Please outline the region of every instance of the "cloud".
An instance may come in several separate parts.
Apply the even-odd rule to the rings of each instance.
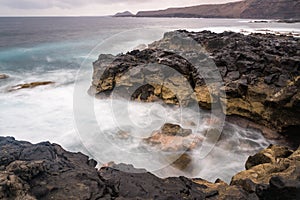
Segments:
[[[77,0],[0,0],[0,5],[3,5],[9,8],[22,9],[44,9],[56,7],[61,8],[71,8],[73,7],[85,5],[89,3],[96,2],[96,0],[91,1]]]

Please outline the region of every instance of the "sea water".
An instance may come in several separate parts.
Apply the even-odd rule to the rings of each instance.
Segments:
[[[221,178],[228,182],[233,174],[244,169],[244,163],[248,156],[267,146],[271,141],[266,140],[257,130],[247,130],[232,124],[226,123],[221,138],[208,155],[200,159],[197,150],[191,152],[193,168],[189,171],[181,171],[168,165],[163,156],[155,154],[151,154],[141,147],[142,138],[136,137],[132,140],[121,140],[114,135],[121,129],[133,134],[137,132],[136,127],[147,127],[149,121],[156,122],[155,127],[158,128],[166,122],[179,124],[186,128],[192,129],[195,134],[203,135],[204,130],[210,127],[202,120],[208,116],[204,111],[186,110],[164,106],[163,104],[145,104],[109,99],[96,100],[87,94],[92,76],[92,62],[96,60],[100,53],[109,53],[116,54],[129,51],[141,44],[147,44],[162,37],[164,32],[178,29],[199,30],[209,30],[220,32],[225,30],[254,32],[264,30],[300,33],[299,24],[269,23],[248,23],[252,20],[226,19],[190,19],[168,18],[123,18],[101,17],[53,17],[45,18],[36,17],[32,18],[0,18],[0,73],[8,74],[10,78],[0,80],[0,136],[12,136],[19,140],[25,140],[35,143],[46,141],[57,143],[71,151],[81,151],[88,154],[101,164],[112,161],[132,164],[137,167],[144,168],[162,177],[183,175],[191,177],[200,177],[213,181],[217,178]],[[39,81],[52,81],[56,84],[8,92],[10,87],[19,84]],[[84,115],[78,117],[73,109],[79,106],[81,111],[92,110],[95,116],[94,120]],[[126,120],[118,117],[116,121],[114,116],[122,116],[125,107],[128,111],[130,120]],[[130,31],[134,33],[131,39],[122,38],[122,33]],[[200,130],[190,125],[192,120],[200,123]],[[144,129],[144,134],[150,136],[153,130]],[[73,101],[77,97],[82,99],[82,105],[80,100]],[[86,100],[94,105],[84,104]],[[75,93],[80,91],[79,97]]]

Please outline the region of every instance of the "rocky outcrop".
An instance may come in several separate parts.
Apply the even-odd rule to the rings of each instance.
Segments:
[[[299,77],[300,59],[298,49],[300,44],[298,39],[292,37],[269,35],[253,34],[246,36],[241,34],[231,33],[214,34],[209,32],[202,32],[201,34],[197,33],[187,33],[193,38],[206,48],[216,64],[223,78],[225,87],[223,89],[226,93],[226,99],[221,97],[221,101],[226,102],[226,110],[223,111],[228,115],[238,115],[248,118],[272,128],[273,127],[280,131],[284,131],[285,128],[293,126],[299,126],[300,122],[299,111],[299,91],[300,81]]]
[[[191,6],[192,7],[176,8],[170,8],[165,10],[153,11],[141,11],[136,14],[136,17],[190,17],[213,18],[238,18],[255,19],[253,18],[262,19],[291,19],[289,18],[299,19],[300,15],[298,11],[300,9],[300,5],[298,1],[292,0],[243,0],[245,1],[234,2],[223,4]]]
[[[246,163],[246,170],[239,173],[232,178],[231,185],[238,185],[243,187],[246,191],[254,193],[255,192],[262,199],[300,199],[300,175],[299,171],[300,167],[300,147],[297,151],[292,151],[287,148],[280,146],[271,145],[266,149],[254,155],[249,157]]]
[[[44,81],[42,82],[34,82],[22,84],[19,84],[11,87],[8,91],[10,92],[23,89],[31,88],[35,88],[35,87],[47,85],[54,84],[54,82],[50,81]]]
[[[90,159],[86,156],[80,153],[71,153],[64,150],[58,145],[46,142],[33,145],[27,142],[16,141],[14,138],[7,137],[7,138],[0,137],[0,199],[64,199],[68,196],[68,199],[96,199],[99,197],[104,196],[105,184],[99,177],[97,171],[94,167],[96,166],[96,162]]]
[[[299,39],[286,36],[255,34],[245,35],[232,32],[226,32],[218,34],[207,31],[197,32],[178,31],[165,34],[162,40],[150,44],[149,48],[141,51],[137,50],[116,56],[108,55],[100,55],[98,60],[94,64],[94,70],[92,86],[89,93],[98,96],[102,94],[110,95],[115,93],[130,100],[151,101],[162,100],[168,104],[176,104],[185,105],[195,101],[203,108],[209,109],[214,105],[220,105],[226,115],[235,115],[247,118],[265,126],[280,132],[284,132],[292,128],[296,130],[300,125],[299,106],[300,94],[299,90],[300,82],[300,74]],[[180,54],[165,50],[166,46],[180,50],[183,48],[192,55],[197,54],[200,61],[198,68]],[[208,71],[211,75],[220,73],[222,85],[212,82],[206,84],[198,69]],[[203,48],[196,51],[188,42],[186,38],[191,38]],[[178,43],[178,33],[185,38]],[[212,67],[211,60],[217,65],[217,71]],[[160,67],[164,65],[169,67]]]
[[[150,137],[144,139],[146,149],[147,148],[154,148],[155,151],[172,153],[165,157],[170,160],[172,164],[171,165],[176,168],[182,171],[189,170],[189,167],[192,161],[191,153],[190,151],[200,146],[203,142],[204,138],[198,135],[193,134],[191,129],[184,129],[179,125],[175,124],[165,123],[160,130],[154,131]]]
[[[136,169],[132,166],[123,164],[105,166],[98,170],[95,167],[97,163],[83,154],[67,152],[58,145],[47,142],[36,144],[32,144],[28,142],[18,141],[11,137],[0,137],[0,199],[66,199],[108,199],[127,200],[134,199],[234,199],[299,199],[300,191],[300,179],[299,175],[300,165],[300,148],[296,151],[291,151],[284,147],[276,146],[272,146],[249,158],[246,165],[248,169],[234,176],[230,185],[221,180],[211,183],[199,178],[190,179],[183,177],[174,177],[165,179],[161,179],[142,169]]]
[[[9,78],[9,76],[5,74],[0,74],[0,79],[5,79]]]

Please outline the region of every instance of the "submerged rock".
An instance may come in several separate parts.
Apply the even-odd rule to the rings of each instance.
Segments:
[[[162,134],[170,136],[177,136],[186,137],[192,134],[192,130],[188,129],[183,129],[180,125],[167,123],[166,124],[165,123],[161,129],[162,133]]]
[[[164,124],[160,131],[156,131],[148,138],[144,139],[145,142],[151,146],[161,151],[172,152],[177,152],[188,151],[194,149],[199,146],[203,140],[203,137],[193,134],[192,135],[192,130],[188,129],[184,129],[180,126],[175,124],[165,123],[167,124]]]
[[[114,199],[118,200],[125,199],[211,199],[286,199],[294,200],[299,199],[300,191],[300,179],[299,175],[300,165],[299,166],[300,150],[292,151],[284,147],[276,146],[272,146],[249,158],[247,162],[249,169],[234,176],[230,185],[229,185],[218,179],[214,184],[199,178],[190,179],[183,177],[175,177],[163,179],[157,177],[143,169],[136,169],[131,165],[110,163],[98,170],[95,167],[97,163],[83,154],[67,152],[58,145],[47,142],[36,144],[32,144],[28,142],[18,141],[11,137],[0,137],[0,199],[64,199],[68,196],[68,199]],[[269,160],[263,159],[262,154],[270,158]],[[182,167],[186,167],[181,163],[175,163]],[[188,157],[184,154],[183,159],[188,160]]]
[[[43,82],[34,82],[22,84],[19,84],[11,87],[8,91],[10,92],[22,89],[33,88],[40,86],[48,85],[53,84],[55,83],[51,81],[45,81]]]

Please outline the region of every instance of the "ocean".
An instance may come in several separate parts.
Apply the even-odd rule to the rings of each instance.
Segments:
[[[231,19],[197,19],[167,18],[129,18],[95,17],[14,17],[10,18],[0,17],[0,74],[8,74],[9,78],[0,80],[0,136],[12,136],[19,140],[25,140],[35,143],[46,141],[60,144],[69,151],[81,151],[91,156],[101,164],[113,161],[117,163],[124,162],[148,170],[161,177],[184,175],[190,177],[200,177],[212,181],[219,178],[229,182],[232,175],[239,171],[244,169],[244,163],[248,156],[265,147],[272,142],[267,140],[256,130],[246,130],[232,124],[227,124],[223,134],[227,136],[204,158],[200,158],[196,151],[192,153],[193,161],[193,169],[189,171],[182,171],[168,166],[169,162],[164,162],[164,155],[151,154],[141,147],[141,139],[123,141],[114,136],[119,129],[134,133],[152,121],[158,122],[158,128],[165,122],[180,123],[183,127],[202,132],[208,125],[202,122],[201,130],[197,130],[189,125],[190,121],[201,119],[208,114],[204,111],[196,112],[192,110],[180,110],[156,104],[142,104],[117,100],[113,101],[116,111],[111,108],[112,101],[107,99],[101,100],[95,100],[86,93],[91,83],[92,71],[92,62],[96,60],[100,53],[107,53],[116,54],[129,51],[142,44],[148,44],[161,38],[164,32],[179,29],[185,29],[193,31],[210,30],[215,32],[230,31],[242,32],[246,34],[253,32],[275,32],[299,34],[300,30],[299,24],[272,23],[250,23],[251,20]],[[52,81],[56,84],[9,92],[10,86],[38,81]],[[130,120],[136,122],[134,126],[126,120],[119,117],[116,123],[116,116],[122,116],[124,105],[129,110]],[[85,111],[92,111],[94,118],[84,115]],[[139,129],[133,127],[139,125]]]

